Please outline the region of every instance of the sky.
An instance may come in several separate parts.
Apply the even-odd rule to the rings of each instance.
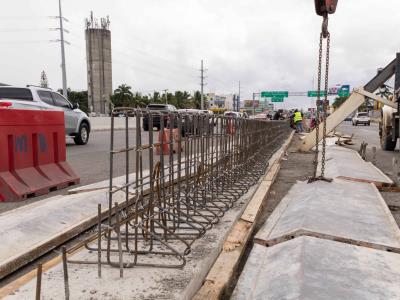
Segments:
[[[200,89],[200,62],[203,58],[207,70],[205,92],[228,93],[238,93],[238,86],[241,81],[241,100],[251,99],[253,92],[272,90],[299,92],[314,90],[316,86],[318,47],[321,18],[314,13],[314,1],[310,0],[144,0],[79,0],[62,0],[63,14],[68,20],[64,26],[69,31],[64,38],[71,44],[66,46],[67,86],[74,90],[87,90],[84,19],[89,17],[91,10],[97,18],[109,16],[111,22],[113,71],[113,89],[124,83],[132,86],[133,90],[146,94],[167,89],[171,92],[177,90],[195,91]],[[364,85],[375,75],[376,69],[389,63],[400,48],[400,39],[396,39],[397,31],[400,27],[400,19],[389,14],[400,10],[400,1],[396,0],[339,0],[337,11],[330,19],[331,44],[329,85],[350,84],[352,88]],[[54,18],[58,13],[58,0],[22,0],[14,1],[0,0],[0,82],[16,85],[39,84],[42,70],[46,71],[51,88],[58,89],[62,86],[59,32],[53,28],[59,27],[58,19]],[[281,106],[287,108],[311,106],[311,99],[290,96]]]

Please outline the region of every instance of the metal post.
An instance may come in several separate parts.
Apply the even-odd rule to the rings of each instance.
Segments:
[[[97,239],[98,237],[98,277],[101,278],[101,246],[102,248],[101,239],[101,226],[102,222],[101,213],[101,204],[98,204],[98,223],[97,225],[98,235]]]
[[[67,300],[71,299],[70,298],[69,287],[68,273],[67,262],[67,258],[66,247],[64,246],[61,248],[62,252],[63,269],[64,279],[65,298]]]
[[[40,300],[41,296],[41,290],[42,272],[42,264],[39,264],[37,268],[37,273],[36,290],[36,295],[35,299],[38,300]]]
[[[204,93],[203,95],[204,91],[204,75],[203,60],[201,60],[201,109],[204,110]]]
[[[65,60],[64,37],[63,20],[61,4],[61,0],[59,0],[59,11],[60,31],[60,35],[61,51],[62,65],[61,63],[62,71],[63,91],[63,96],[67,99],[68,99],[67,90],[66,66]]]

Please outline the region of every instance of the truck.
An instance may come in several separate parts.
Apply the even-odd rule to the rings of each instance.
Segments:
[[[394,104],[397,104],[397,110],[394,106],[396,105],[384,105],[381,110],[381,119],[379,125],[379,132],[380,142],[382,150],[389,151],[394,151],[396,147],[397,141],[399,137],[400,128],[399,123],[400,101],[400,53],[396,53],[396,59],[384,69],[379,69],[378,74],[385,71],[386,68],[389,74],[395,75],[394,84],[394,90],[392,95],[388,97],[388,100]]]

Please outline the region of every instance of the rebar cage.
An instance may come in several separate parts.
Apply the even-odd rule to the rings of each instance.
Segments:
[[[87,249],[97,254],[97,260],[89,261],[68,260],[68,263],[82,264],[97,264],[100,277],[102,264],[118,268],[122,278],[124,269],[139,266],[175,268],[182,268],[186,262],[185,256],[190,253],[192,244],[220,221],[224,215],[249,188],[257,183],[268,167],[268,160],[281,145],[290,133],[289,124],[284,121],[265,121],[189,112],[185,113],[167,113],[128,108],[116,108],[112,113],[111,119],[109,195],[108,214],[104,222],[100,203],[98,209],[98,223],[96,235],[97,246],[90,237],[85,243]],[[118,130],[119,138],[123,134],[123,145],[117,145],[115,122],[116,118],[124,118],[125,127],[122,132]],[[117,160],[121,160],[124,167],[123,183],[114,181]],[[115,198],[121,199],[122,193],[124,201],[116,203]]]

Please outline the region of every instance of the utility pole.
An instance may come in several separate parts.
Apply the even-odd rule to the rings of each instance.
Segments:
[[[241,90],[241,83],[239,80],[239,92],[238,94],[236,107],[238,112],[240,111],[240,106]]]
[[[61,0],[59,0],[59,11],[60,31],[60,37],[61,49],[62,65],[61,63],[62,71],[63,91],[63,95],[66,99],[67,97],[67,82],[66,71],[65,56],[64,39],[64,35],[63,20],[61,4]]]
[[[200,69],[201,73],[201,109],[204,110],[204,87],[205,83],[204,80],[206,77],[205,78],[204,73],[206,70],[204,68],[203,64],[203,60],[201,60],[201,71]]]
[[[165,104],[168,104],[167,93],[168,89],[167,89],[162,90],[164,91],[165,97]]]

